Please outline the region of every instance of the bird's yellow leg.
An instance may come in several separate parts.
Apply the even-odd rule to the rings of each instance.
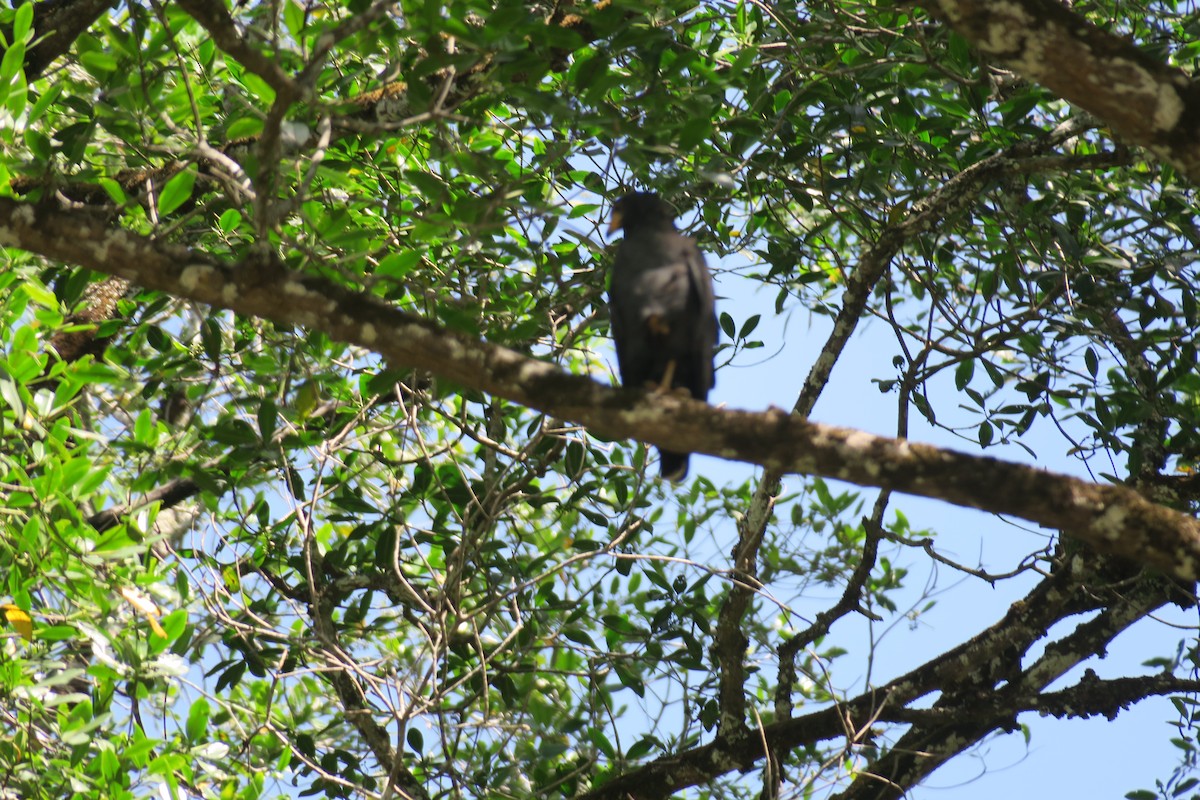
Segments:
[[[667,362],[662,379],[657,389],[657,393],[667,393],[671,391],[676,367],[676,360],[672,359]]]

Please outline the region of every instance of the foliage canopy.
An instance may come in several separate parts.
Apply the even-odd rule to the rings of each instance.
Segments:
[[[123,3],[53,0],[0,11],[0,244],[0,600],[8,626],[0,647],[0,797],[561,797],[898,797],[990,737],[1026,729],[1033,712],[1119,728],[1122,710],[1152,697],[1174,698],[1180,768],[1137,797],[1182,795],[1194,784],[1195,619],[1141,670],[1103,677],[1091,670],[1125,629],[1155,627],[1168,607],[1194,608],[1199,454],[1194,140],[1177,134],[1200,115],[1191,78],[1200,49],[1192,3],[1012,2],[1022,13],[988,21],[977,3],[532,3],[513,0]],[[891,399],[890,431],[1012,459],[1048,459],[1129,491],[1094,496],[1084,482],[1013,468],[1028,483],[997,485],[987,461],[937,474],[938,452],[881,443],[800,426],[811,449],[779,456],[783,414],[744,414],[594,385],[609,380],[603,219],[611,198],[637,186],[671,199],[718,274],[721,320],[718,384],[768,372],[796,393],[795,415],[821,417],[818,401],[836,370]],[[1032,534],[1012,560],[963,564],[955,531],[912,529],[893,486],[1064,528]],[[957,645],[906,672],[890,671],[883,640],[854,633],[861,622],[911,622],[975,584],[1003,590],[1007,612],[956,632]],[[828,318],[821,349],[780,364],[780,326],[736,302],[755,289],[769,291],[775,314]],[[751,478],[706,459],[677,490],[654,479],[653,450],[626,435],[764,464]],[[894,372],[864,375],[842,357],[853,333],[868,325],[891,334]],[[1139,78],[1103,87],[1054,68],[1056,53],[1082,49],[1099,64]],[[1120,550],[1134,507],[1155,515],[1155,543]],[[1006,523],[980,513],[983,537],[1009,535]],[[814,476],[848,476],[876,492]]]

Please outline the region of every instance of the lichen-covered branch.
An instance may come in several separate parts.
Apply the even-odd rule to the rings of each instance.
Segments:
[[[179,5],[211,35],[217,46],[264,80],[277,93],[276,102],[290,103],[300,100],[304,94],[304,89],[276,61],[258,50],[243,38],[224,3],[207,0],[180,0]]]
[[[1098,616],[1083,623],[1065,637],[1049,643],[1044,653],[1024,671],[1020,666],[1036,638],[996,653],[992,659],[975,658],[979,654],[970,652],[970,663],[977,672],[941,687],[942,694],[932,708],[936,712],[948,712],[945,720],[932,719],[932,724],[915,724],[869,769],[862,772],[845,791],[835,796],[840,800],[896,800],[942,765],[994,732],[1016,730],[1019,712],[1038,709],[1042,690],[1072,668],[1104,649],[1123,630],[1172,600],[1172,592],[1163,590],[1161,580],[1147,576],[1133,578],[1135,585],[1119,593],[1104,586],[1106,563],[1099,559],[1100,564],[1084,564],[1074,559],[1070,568],[1077,585],[1073,592],[1081,594],[1098,589],[1110,603]],[[1039,629],[1043,636],[1049,626]]]
[[[105,226],[92,215],[0,198],[0,244],[125,278],[141,286],[280,323],[320,329],[333,338],[374,350],[394,364],[414,367],[586,426],[607,437],[637,439],[666,447],[756,463],[781,472],[800,472],[941,499],[952,503],[1015,516],[1064,532],[1102,551],[1129,558],[1191,581],[1200,575],[1200,521],[1155,503],[1126,487],[1098,485],[1025,466],[832,426],[813,424],[778,410],[755,412],[719,409],[691,400],[605,386],[583,376],[565,374],[555,366],[445,328],[320,277],[293,272],[268,259],[223,263],[206,255]]]
[[[53,61],[66,53],[77,38],[116,4],[113,0],[46,0],[35,5],[33,23],[33,43],[26,52],[24,67],[27,81],[40,76]],[[10,39],[10,30],[4,30],[4,36]]]
[[[1049,131],[1035,141],[1024,141],[968,167],[921,200],[902,220],[885,227],[857,264],[849,278],[833,329],[814,362],[791,412],[805,419],[815,406],[854,331],[864,318],[871,297],[901,249],[915,238],[958,214],[978,199],[981,187],[1007,174],[1028,169],[1028,160],[1051,151],[1065,140],[1084,131],[1090,122],[1075,118]],[[742,683],[745,673],[742,662],[746,645],[739,626],[756,590],[758,553],[785,470],[768,468],[762,475],[748,509],[738,526],[739,538],[733,552],[735,581],[720,611],[714,650],[720,669],[721,724],[724,731],[743,723]],[[818,620],[811,630],[813,636],[858,604],[858,589],[869,575],[875,556],[870,548],[841,602]],[[786,648],[780,654],[785,658],[784,676],[791,656]],[[788,693],[787,680],[780,683],[781,698]],[[797,648],[807,645],[803,635],[792,644]]]
[[[1184,593],[1163,592],[1162,580],[1137,576],[1132,566],[1068,557],[1026,597],[1012,605],[1004,617],[969,640],[880,687],[821,710],[767,724],[752,736],[720,734],[709,744],[645,764],[582,796],[579,800],[623,800],[628,796],[662,798],[730,771],[750,769],[765,757],[763,745],[776,754],[842,737],[849,747],[870,738],[871,724],[889,722],[913,724],[902,740],[912,740],[917,748],[898,745],[872,767],[873,775],[852,784],[853,797],[895,797],[888,786],[909,786],[908,779],[925,775],[947,759],[939,757],[927,765],[919,755],[924,747],[941,747],[930,752],[949,756],[963,751],[988,732],[1014,726],[1018,713],[1038,709],[1039,691],[1064,671],[1090,655],[1135,620],[1172,600],[1184,601]],[[1097,608],[1103,612],[1054,643],[1029,669],[1021,671],[1022,658],[1060,621]],[[932,709],[913,709],[911,704],[937,690],[942,696]]]
[[[1007,0],[1001,3],[984,0],[927,0],[923,5],[987,55],[1000,60],[1016,72],[1102,119],[1116,134],[1129,143],[1143,146],[1158,157],[1175,165],[1194,181],[1200,180],[1200,86],[1183,71],[1155,60],[1128,39],[1106,32],[1054,0]]]

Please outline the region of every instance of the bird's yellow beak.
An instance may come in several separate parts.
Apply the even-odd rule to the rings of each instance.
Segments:
[[[611,214],[610,221],[607,231],[607,235],[610,236],[615,232],[621,228],[623,221],[623,216],[620,210],[614,209]]]

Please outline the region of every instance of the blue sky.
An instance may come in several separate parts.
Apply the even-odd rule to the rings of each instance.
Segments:
[[[1168,740],[1178,733],[1168,724],[1176,712],[1166,697],[1143,702],[1111,723],[1102,718],[1062,721],[1027,713],[1019,719],[1032,732],[1028,748],[1020,733],[989,739],[982,747],[945,765],[910,797],[971,797],[975,800],[1005,799],[1034,790],[1038,796],[1088,796],[1121,797],[1133,789],[1153,789],[1155,779],[1166,779],[1179,762],[1179,752]],[[927,581],[936,578],[940,602],[913,622],[894,616],[872,626],[863,616],[841,621],[828,641],[862,655],[882,630],[891,627],[876,645],[871,683],[876,686],[973,636],[1002,617],[1009,605],[1034,586],[1038,576],[1027,574],[993,587],[942,566],[931,576],[929,559],[909,550],[906,564],[912,571],[898,600],[901,615],[906,609],[905,597],[917,601]],[[720,372],[711,401],[737,408],[760,409],[773,405],[789,409],[832,325],[828,319],[794,307],[780,318],[774,314],[775,292],[735,275],[747,262],[735,257],[722,261],[717,293],[738,322],[757,312],[763,316],[755,337],[766,342],[765,348],[748,353]],[[896,495],[889,508],[902,510],[914,528],[935,530],[938,549],[970,566],[981,564],[996,572],[1012,569],[1052,534],[1029,524],[922,498]],[[881,393],[872,379],[894,377],[893,357],[900,351],[891,331],[877,321],[859,329],[836,367],[831,382],[812,414],[813,421],[857,428],[884,435],[895,434],[896,396]],[[1150,657],[1169,657],[1188,631],[1144,620],[1117,638],[1106,659],[1085,663],[1103,678],[1154,672],[1140,664]],[[991,447],[986,454],[1090,479],[1084,464],[1066,455],[1068,445],[1048,421],[1038,421],[1026,441],[1039,454],[1036,460],[1018,446]],[[706,475],[717,483],[740,481],[757,469],[700,455],[693,460],[693,472]],[[912,413],[910,439],[966,451],[979,451]],[[852,695],[862,688],[861,656],[834,664],[839,683]],[[1177,625],[1197,625],[1196,611],[1186,614],[1170,606],[1162,617]],[[1051,688],[1063,688],[1075,684],[1084,668],[1076,668]],[[813,597],[813,612],[837,599],[832,589],[826,597]],[[1068,620],[1053,631],[1059,636],[1071,630],[1077,620]],[[877,492],[861,490],[868,509]],[[793,489],[803,482],[795,475],[786,482]],[[1094,465],[1096,471],[1112,471],[1108,462]],[[944,389],[955,390],[948,375]],[[889,510],[884,524],[895,518]]]

